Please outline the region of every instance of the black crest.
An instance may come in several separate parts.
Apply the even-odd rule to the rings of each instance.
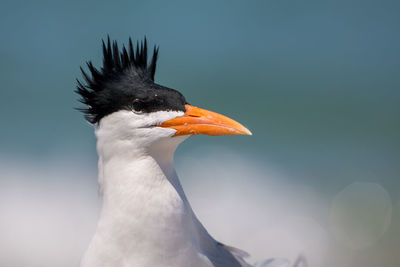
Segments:
[[[87,120],[92,123],[97,123],[103,117],[116,111],[124,109],[145,112],[151,112],[161,110],[185,110],[184,106],[186,102],[183,96],[177,91],[154,83],[154,78],[158,53],[158,48],[154,46],[152,59],[148,65],[147,50],[147,42],[146,37],[141,43],[137,42],[136,47],[133,44],[130,37],[128,49],[123,45],[121,52],[116,41],[111,42],[109,36],[106,43],[102,40],[103,52],[103,65],[100,70],[95,68],[91,61],[87,62],[87,66],[90,72],[91,77],[81,68],[85,83],[77,80],[78,83],[76,92],[81,96],[80,102],[84,103],[88,107],[80,110],[84,112]]]

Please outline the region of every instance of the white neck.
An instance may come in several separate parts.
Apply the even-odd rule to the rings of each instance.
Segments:
[[[186,198],[173,166],[173,155],[176,148],[186,137],[164,138],[147,147],[138,147],[133,141],[109,138],[108,134],[103,133],[101,127],[95,131],[98,138],[97,148],[99,155],[99,180],[103,193],[103,205],[96,233],[82,262],[82,266],[163,266],[204,266],[204,260],[197,254],[197,229],[197,221]]]

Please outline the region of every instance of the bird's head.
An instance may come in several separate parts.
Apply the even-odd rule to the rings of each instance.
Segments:
[[[135,47],[130,38],[128,47],[123,46],[121,51],[115,41],[111,44],[109,37],[106,44],[103,40],[103,66],[97,70],[90,61],[86,63],[90,74],[81,69],[84,78],[84,82],[78,81],[77,92],[81,97],[81,101],[88,107],[81,109],[85,114],[88,121],[100,128],[110,137],[122,140],[135,140],[144,145],[149,145],[161,139],[201,134],[217,136],[222,135],[251,135],[250,131],[239,123],[220,114],[189,105],[182,94],[176,90],[159,85],[154,82],[158,49],[154,47],[152,58],[148,64],[147,53],[147,44],[146,39]]]

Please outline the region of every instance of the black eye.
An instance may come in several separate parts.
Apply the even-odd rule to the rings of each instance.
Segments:
[[[144,103],[138,99],[135,99],[132,103],[132,107],[135,112],[139,112],[143,111],[144,105]]]

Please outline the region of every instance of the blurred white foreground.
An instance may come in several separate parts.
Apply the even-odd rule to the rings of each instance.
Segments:
[[[353,186],[349,189],[338,194],[334,200],[319,194],[309,187],[295,183],[295,179],[289,179],[264,162],[246,158],[228,151],[205,150],[179,156],[176,163],[183,186],[195,212],[208,230],[218,241],[244,250],[252,254],[249,261],[253,262],[273,257],[281,257],[293,260],[300,254],[305,256],[310,267],[334,267],[338,266],[351,267],[375,267],[386,261],[382,253],[384,246],[377,247],[376,244],[390,227],[392,211],[392,205],[389,197],[384,189],[374,184],[364,184]],[[84,169],[82,163],[72,161],[48,162],[9,161],[3,157],[0,163],[0,266],[15,267],[66,267],[77,266],[81,256],[89,242],[94,231],[101,202],[96,179],[96,169]],[[359,212],[356,217],[352,216],[352,209],[360,210],[358,200],[368,195],[369,206],[366,213]],[[373,222],[369,224],[368,212],[374,213]],[[363,221],[356,221],[361,216]]]

